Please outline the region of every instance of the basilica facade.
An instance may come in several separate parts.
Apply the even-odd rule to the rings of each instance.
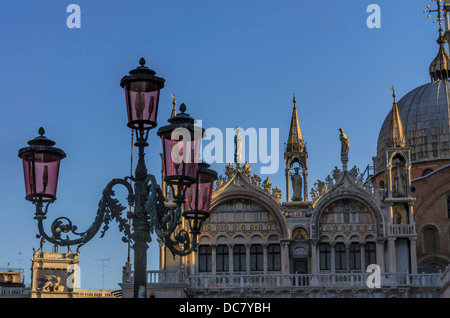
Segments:
[[[350,151],[349,139],[342,128],[337,127],[336,142],[341,142],[341,161],[325,176],[308,188],[308,153],[302,133],[294,95],[290,126],[284,154],[286,183],[284,196],[276,185],[272,185],[269,177],[263,179],[252,171],[249,165],[238,160],[225,166],[223,173],[216,182],[212,200],[210,217],[203,223],[197,251],[186,257],[174,256],[161,244],[160,270],[149,273],[148,294],[157,297],[432,297],[449,296],[450,227],[450,57],[445,49],[446,39],[441,28],[438,40],[438,54],[430,66],[431,81],[411,91],[398,101],[394,87],[392,108],[381,127],[373,167],[373,173],[363,174],[359,168],[348,166]],[[124,298],[131,283],[129,278],[122,283]]]

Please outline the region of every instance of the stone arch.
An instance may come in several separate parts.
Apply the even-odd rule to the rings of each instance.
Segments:
[[[267,242],[278,242],[280,241],[280,237],[278,235],[274,234],[270,235],[267,239]]]
[[[296,226],[296,227],[292,229],[291,235],[291,239],[296,241],[298,240],[303,241],[309,238],[309,232],[305,227],[301,226]]]
[[[328,206],[337,201],[347,199],[357,201],[366,207],[372,214],[374,218],[375,224],[375,232],[377,237],[380,237],[384,236],[384,225],[385,223],[383,215],[380,208],[371,195],[367,193],[363,193],[353,190],[349,189],[333,193],[329,193],[324,195],[319,201],[314,208],[311,219],[311,229],[310,234],[311,238],[315,239],[319,238],[319,224],[320,218],[322,214]]]
[[[289,236],[289,232],[286,221],[279,206],[276,201],[266,195],[260,195],[263,193],[257,193],[245,189],[239,190],[229,191],[222,193],[213,199],[210,210],[212,211],[214,208],[230,200],[239,199],[248,200],[260,205],[267,210],[267,212],[271,214],[276,222],[279,228],[280,234],[280,239],[287,239]]]
[[[393,152],[389,154],[388,161],[388,165],[392,165],[392,161],[396,158],[398,157],[402,160],[404,165],[406,166],[408,164],[409,160],[408,156],[407,155],[404,151],[393,151]]]
[[[227,245],[231,243],[229,237],[227,237],[224,235],[220,235],[216,238],[215,242],[216,244]]]
[[[440,235],[438,227],[431,223],[426,223],[428,224],[425,224],[421,227],[420,232],[422,235],[422,250],[427,254],[435,254],[440,252],[439,245],[439,235]]]

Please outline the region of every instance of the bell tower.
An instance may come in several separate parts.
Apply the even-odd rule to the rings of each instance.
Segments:
[[[284,154],[285,162],[286,190],[286,202],[304,202],[308,201],[307,180],[308,171],[307,170],[307,162],[308,154],[301,130],[296,104],[295,93],[293,99],[293,108],[288,139],[286,145]]]

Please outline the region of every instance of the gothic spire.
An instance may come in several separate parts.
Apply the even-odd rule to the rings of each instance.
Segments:
[[[406,143],[402,124],[398,109],[396,100],[396,96],[394,87],[390,87],[393,92],[393,105],[391,114],[391,118],[388,139],[388,147],[405,147]]]
[[[171,114],[171,118],[175,117],[177,114],[176,110],[175,106],[176,108],[176,103],[175,94],[171,95],[171,96],[173,99],[173,108]]]
[[[289,152],[304,152],[305,150],[304,143],[301,130],[297,111],[295,94],[294,93],[293,100],[294,105],[293,109],[290,127],[289,135],[287,143],[287,147],[286,151]]]

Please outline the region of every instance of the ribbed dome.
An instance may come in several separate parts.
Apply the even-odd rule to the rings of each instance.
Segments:
[[[406,138],[406,146],[411,148],[411,158],[412,162],[427,160],[450,158],[450,83],[447,79],[434,82],[418,87],[407,94],[398,102],[398,109]],[[388,146],[388,140],[392,111],[391,111],[386,118],[380,131],[377,148],[377,159],[375,165],[375,171],[378,172],[385,170],[385,150]]]

